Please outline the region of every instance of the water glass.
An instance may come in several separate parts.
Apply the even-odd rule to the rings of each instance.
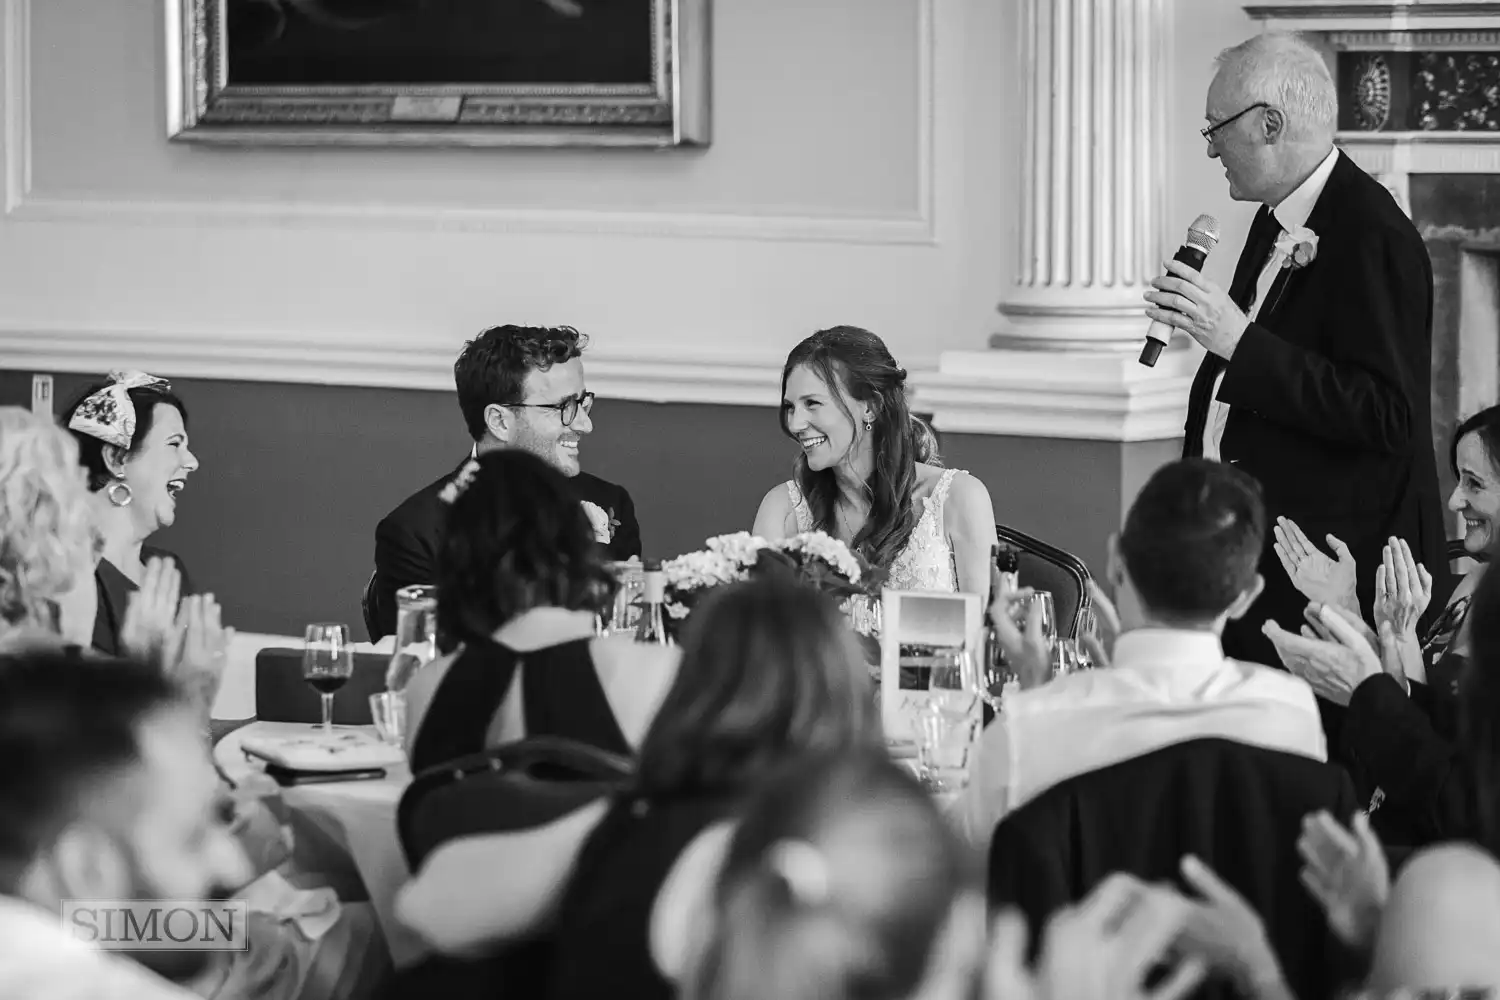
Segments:
[[[353,673],[353,653],[349,627],[341,623],[313,623],[306,627],[302,669],[303,679],[319,693],[322,705],[322,728],[325,735],[332,736],[332,714],[334,693],[346,683]]]
[[[632,634],[636,631],[641,613],[640,603],[644,593],[644,568],[640,560],[609,562],[608,567],[617,580],[618,588],[613,604],[601,610],[597,618],[597,631],[603,635],[622,634]]]
[[[389,691],[403,691],[417,671],[437,657],[436,640],[437,588],[429,585],[414,585],[397,590],[398,616],[393,656],[387,669],[386,686]]]
[[[373,724],[380,739],[389,745],[404,746],[406,731],[406,699],[404,693],[387,691],[371,695],[369,699]]]
[[[974,660],[967,649],[959,648],[934,650],[930,661],[929,686],[930,701],[939,704],[944,712],[959,716],[966,716],[972,713],[981,692],[979,679],[975,670]]]
[[[1056,615],[1052,593],[1045,591],[1035,591],[1031,595],[1017,600],[1013,607],[1013,619],[1018,628],[1024,633],[1026,629],[1032,606],[1040,606],[1043,635],[1050,648],[1055,642],[1057,636]]]
[[[996,714],[1001,714],[1004,697],[1010,692],[1019,690],[1019,676],[1007,661],[997,639],[990,634],[980,660],[979,695]]]
[[[944,709],[939,701],[931,701],[923,708],[918,717],[918,758],[924,783],[932,792],[947,793],[962,791],[968,785],[970,757],[979,720],[969,713],[954,714]]]

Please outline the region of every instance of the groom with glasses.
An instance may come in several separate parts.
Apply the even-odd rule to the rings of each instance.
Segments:
[[[581,355],[589,340],[571,327],[525,327],[509,325],[491,328],[466,344],[454,366],[459,405],[474,443],[470,458],[504,447],[526,450],[549,462],[571,479],[578,499],[584,504],[611,559],[622,560],[641,555],[640,533],[631,498],[624,488],[581,471],[579,451],[582,438],[592,431],[591,410],[595,394],[587,391]],[[462,464],[413,495],[383,519],[376,529],[375,572],[366,591],[365,615],[372,642],[396,631],[396,591],[406,586],[432,583],[445,510],[439,495]]]
[[[1208,351],[1191,388],[1183,455],[1227,462],[1261,481],[1270,518],[1288,517],[1319,543],[1347,545],[1357,563],[1357,593],[1367,615],[1384,544],[1393,535],[1404,539],[1436,579],[1446,576],[1444,515],[1439,499],[1430,414],[1432,269],[1423,239],[1388,191],[1334,146],[1338,96],[1323,56],[1296,35],[1266,32],[1223,53],[1206,101],[1208,156],[1222,163],[1233,200],[1262,203],[1227,291],[1176,261],[1146,294],[1147,315],[1184,331]],[[1224,630],[1224,650],[1231,657],[1275,666],[1279,661],[1261,626],[1270,619],[1296,634],[1307,604],[1274,552],[1281,527],[1267,534],[1259,570],[1266,588],[1247,615]],[[1325,724],[1336,731],[1339,713],[1325,708]]]

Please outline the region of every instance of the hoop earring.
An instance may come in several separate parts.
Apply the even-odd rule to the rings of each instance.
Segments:
[[[116,480],[106,488],[105,495],[111,504],[118,507],[126,507],[130,505],[133,499],[133,494],[129,484],[122,480]],[[123,491],[123,499],[118,495],[118,491]]]

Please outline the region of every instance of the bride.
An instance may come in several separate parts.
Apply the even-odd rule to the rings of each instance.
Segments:
[[[984,484],[964,471],[944,469],[939,463],[935,437],[925,423],[910,414],[905,394],[906,375],[877,336],[858,327],[840,326],[817,332],[792,349],[783,370],[781,414],[782,430],[802,446],[793,479],[768,492],[755,518],[754,533],[772,541],[804,531],[820,530],[841,539],[875,565],[889,571],[887,586],[894,589],[974,592],[984,600],[990,589],[989,550],[997,541],[992,501]]]

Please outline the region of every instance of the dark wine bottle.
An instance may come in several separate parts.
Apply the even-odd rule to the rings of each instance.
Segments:
[[[672,642],[664,626],[665,576],[659,561],[646,562],[643,578],[643,598],[644,606],[635,637],[635,642],[659,645],[668,645]]]

